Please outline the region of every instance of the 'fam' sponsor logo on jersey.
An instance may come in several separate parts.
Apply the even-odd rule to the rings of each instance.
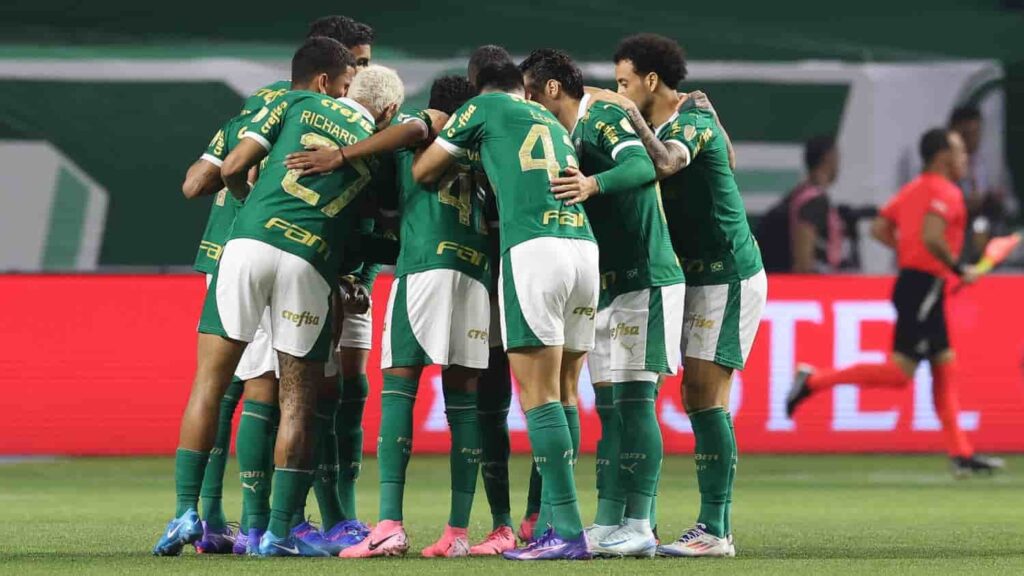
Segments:
[[[265,225],[265,229],[279,229],[284,231],[284,236],[288,239],[310,247],[315,247],[316,251],[326,257],[330,252],[328,245],[321,237],[298,226],[277,217],[273,217]]]
[[[542,224],[546,226],[553,221],[558,225],[577,227],[582,227],[586,224],[584,214],[580,213],[565,211],[554,210],[544,211],[542,218]]]
[[[475,266],[481,266],[487,270],[488,265],[486,254],[473,248],[450,241],[442,241],[437,245],[436,254],[441,255],[446,251],[455,251],[456,257]]]

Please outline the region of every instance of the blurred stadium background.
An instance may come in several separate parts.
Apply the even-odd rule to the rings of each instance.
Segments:
[[[205,285],[190,268],[208,212],[208,200],[185,201],[179,192],[182,175],[218,127],[253,89],[288,76],[288,61],[311,19],[327,14],[343,13],[376,28],[375,61],[397,68],[406,83],[409,107],[422,106],[434,76],[463,71],[469,52],[478,44],[504,44],[517,58],[538,47],[563,47],[582,63],[588,83],[613,86],[611,55],[620,38],[639,31],[659,32],[679,40],[688,52],[690,75],[681,87],[707,92],[736,143],[739,184],[753,222],[779,201],[804,177],[803,144],[814,135],[834,134],[841,157],[839,178],[828,192],[836,203],[871,213],[916,172],[916,139],[929,127],[945,124],[954,108],[973,104],[982,114],[983,136],[974,166],[1001,195],[995,226],[1007,231],[1019,225],[1024,173],[1024,2],[1009,0],[682,3],[603,0],[544,2],[398,1],[270,4],[184,0],[166,6],[124,1],[7,0],[0,8],[0,336],[0,458],[51,455],[170,455],[194,366],[195,325]],[[737,376],[732,405],[742,453],[942,452],[942,442],[926,369],[912,390],[868,392],[841,386],[797,423],[785,417],[784,399],[796,361],[843,365],[885,356],[895,315],[888,301],[894,267],[890,254],[868,239],[860,222],[845,241],[859,261],[836,275],[773,275],[768,309],[747,370]],[[975,559],[969,567],[994,573],[1024,573],[1022,486],[1011,459],[1009,474],[984,488],[958,488],[945,476],[940,459],[822,459],[752,459],[751,506],[737,515],[757,530],[750,540],[752,555],[815,558],[815,541],[833,561],[850,552],[863,569],[890,571],[884,551],[855,541],[874,519],[859,516],[844,495],[899,512],[882,530],[890,540],[920,528],[913,541],[901,541],[905,570],[941,571],[957,559]],[[952,330],[966,378],[961,387],[962,423],[984,452],[1024,452],[1024,277],[1012,266],[951,300]],[[38,497],[56,514],[75,490],[49,465],[37,462],[0,467],[1,518],[36,518]],[[444,452],[448,441],[437,377],[417,403],[417,451]],[[687,455],[693,442],[675,381],[668,383],[659,405],[668,451]],[[780,524],[774,498],[793,499],[819,487],[828,487],[813,514],[834,536],[815,535],[815,526]],[[20,561],[17,572],[90,569],[106,573],[108,564],[36,563],[61,542],[52,538],[26,550],[0,545]],[[116,505],[141,527],[158,528],[161,507],[138,485],[125,487]],[[101,469],[78,461],[67,473],[85,478],[88,498],[103,500],[112,486]],[[170,499],[169,462],[126,462],[158,485],[157,498]],[[589,386],[583,385],[584,450],[593,450],[596,421]],[[839,562],[750,568],[754,572],[802,570],[837,573],[851,568]],[[926,525],[956,522],[973,505],[961,528],[976,532],[965,542]],[[374,449],[380,400],[367,406],[366,449]],[[898,508],[925,491],[956,506]],[[422,477],[444,491],[444,461],[437,460]],[[528,448],[521,414],[513,413],[514,448]],[[376,498],[372,475],[362,483],[366,509]],[[381,383],[375,352],[370,362],[371,387]],[[382,276],[373,298],[386,302],[388,280]],[[675,465],[688,483],[693,475],[681,455]],[[864,467],[888,469],[889,477],[862,475]],[[97,561],[84,546],[72,547],[80,560]],[[10,542],[19,532],[0,527],[0,541]]]

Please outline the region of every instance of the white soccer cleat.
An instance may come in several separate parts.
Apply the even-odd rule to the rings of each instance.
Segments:
[[[734,538],[733,534],[728,534],[727,538],[729,549],[727,556],[730,557],[736,557],[736,550],[734,542]]]
[[[609,526],[593,524],[584,528],[584,532],[587,536],[588,543],[592,549],[598,543],[603,540],[608,536],[618,530],[620,526]]]
[[[727,538],[714,536],[706,531],[706,526],[698,523],[693,528],[682,534],[678,540],[670,544],[659,546],[657,550],[657,555],[669,557],[728,557],[735,554],[734,549]]]
[[[657,548],[657,542],[653,533],[650,528],[644,529],[626,524],[620,527],[606,537],[591,546],[591,551],[596,555],[606,557],[628,557],[649,558],[655,556]]]

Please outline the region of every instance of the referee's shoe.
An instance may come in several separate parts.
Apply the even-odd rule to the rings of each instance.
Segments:
[[[998,470],[1002,470],[1005,466],[1005,462],[1002,458],[979,455],[974,455],[967,457],[957,456],[951,457],[951,466],[954,477],[959,478],[963,478],[977,474],[984,474],[991,475]]]

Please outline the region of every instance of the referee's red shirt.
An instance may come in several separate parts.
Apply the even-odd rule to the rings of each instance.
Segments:
[[[923,219],[927,213],[935,214],[946,220],[945,237],[954,258],[958,258],[963,245],[966,221],[966,211],[962,193],[958,186],[942,176],[925,173],[904,186],[899,192],[884,205],[880,212],[881,216],[895,223],[897,230],[897,252],[899,268],[918,270],[940,277],[951,275],[951,271],[928,251],[922,240]]]

